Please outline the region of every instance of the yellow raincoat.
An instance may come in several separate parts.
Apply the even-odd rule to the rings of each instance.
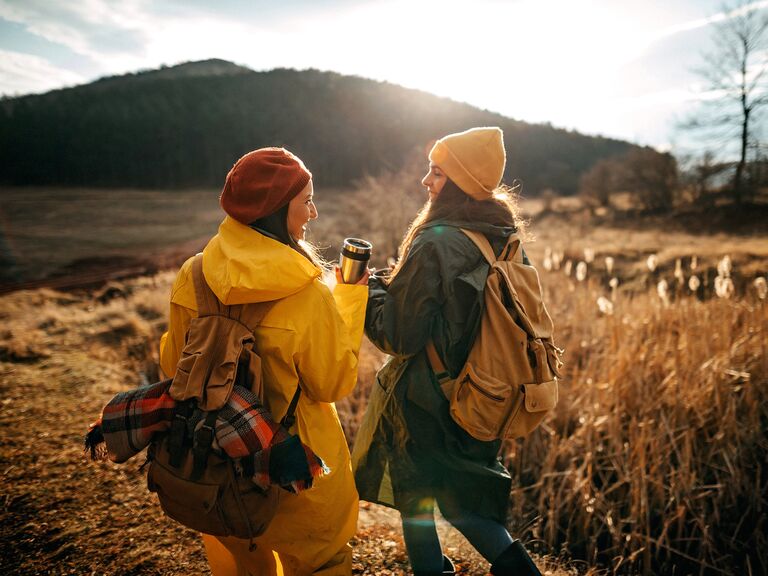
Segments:
[[[321,271],[295,250],[248,227],[227,216],[203,252],[203,273],[208,284],[221,302],[227,305],[278,300],[254,332],[256,348],[263,360],[264,402],[278,420],[286,412],[300,379],[303,386],[292,431],[325,461],[331,473],[315,481],[313,488],[297,495],[282,490],[277,513],[266,532],[255,540],[256,548],[249,551],[248,541],[203,535],[213,576],[336,574],[351,574],[351,550],[347,543],[357,530],[358,498],[351,471],[349,451],[333,402],[347,395],[355,386],[367,297],[367,286],[339,284],[332,293],[321,279]],[[197,315],[190,259],[182,266],[172,289],[169,331],[161,339],[160,364],[166,375],[174,375],[190,319]]]

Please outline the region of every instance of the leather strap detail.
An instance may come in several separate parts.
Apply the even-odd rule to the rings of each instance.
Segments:
[[[451,379],[450,374],[440,358],[432,339],[430,339],[426,345],[425,349],[426,349],[428,359],[437,380],[441,384]]]

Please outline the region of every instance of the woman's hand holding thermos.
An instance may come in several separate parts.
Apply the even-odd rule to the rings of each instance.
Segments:
[[[344,240],[341,252],[339,265],[336,269],[336,278],[339,283],[363,285],[367,285],[370,272],[367,265],[371,255],[372,245],[369,241],[356,238],[348,238]]]

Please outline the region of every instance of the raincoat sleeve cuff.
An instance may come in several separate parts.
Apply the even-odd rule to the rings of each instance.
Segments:
[[[339,313],[345,324],[354,343],[359,347],[362,340],[368,295],[368,287],[360,285],[341,284],[337,284],[333,291],[333,296]]]

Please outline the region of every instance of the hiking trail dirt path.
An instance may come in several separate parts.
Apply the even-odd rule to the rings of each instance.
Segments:
[[[198,534],[164,517],[154,495],[146,489],[145,473],[140,470],[142,455],[122,465],[90,461],[83,452],[83,438],[89,423],[97,418],[104,404],[116,393],[156,378],[156,341],[165,324],[164,311],[171,277],[166,274],[108,287],[96,293],[62,293],[47,289],[14,292],[0,297],[0,506],[1,574],[153,575],[210,574]],[[361,502],[358,529],[354,542],[354,574],[390,575],[410,573],[396,511]],[[459,574],[486,574],[488,566],[456,531],[441,522],[439,528],[446,552],[456,561]],[[553,567],[548,574],[563,576],[570,573]]]

